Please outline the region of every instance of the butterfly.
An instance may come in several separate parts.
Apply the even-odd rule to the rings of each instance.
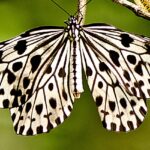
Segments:
[[[32,29],[16,37],[4,42],[0,42],[0,108],[10,108],[11,115],[13,122],[14,128],[17,134],[26,135],[33,135],[48,132],[62,123],[70,115],[75,100],[80,98],[80,95],[84,92],[82,74],[85,73],[90,90],[97,107],[103,126],[108,130],[117,131],[115,132],[123,131],[125,132],[136,129],[143,121],[147,111],[146,98],[150,98],[150,46],[148,42],[149,38],[128,33],[121,30],[113,26],[101,23],[90,24],[81,26],[76,17],[71,16],[67,22],[65,27],[47,26]]]

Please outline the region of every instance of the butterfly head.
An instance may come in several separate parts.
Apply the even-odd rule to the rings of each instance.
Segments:
[[[79,29],[80,28],[80,24],[78,22],[77,17],[73,16],[70,16],[68,20],[69,21],[64,22],[67,24],[68,29],[74,28],[78,28]]]
[[[68,20],[64,22],[68,25],[72,25],[70,24],[74,25],[78,24],[77,19],[75,16],[70,16]]]

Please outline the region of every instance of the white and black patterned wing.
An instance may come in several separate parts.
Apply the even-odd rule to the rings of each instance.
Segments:
[[[150,46],[145,38],[124,32],[115,28],[115,27],[104,24],[95,24],[93,25],[88,25],[84,27],[84,35],[90,47],[93,47],[94,52],[97,56],[100,59],[105,62],[108,67],[113,73],[116,77],[120,84],[131,94],[137,97],[142,98],[149,98],[150,96]]]
[[[70,42],[66,38],[59,36],[57,40],[53,39],[54,40],[45,42],[49,45],[42,44],[42,46],[45,50],[49,49],[43,57],[39,50],[36,52],[42,57],[41,62],[44,58],[44,60],[42,64],[35,77],[32,76],[33,82],[32,80],[33,91],[32,93],[26,102],[18,107],[10,109],[13,122],[14,122],[14,127],[17,134],[28,135],[33,135],[41,133],[47,132],[51,129],[56,127],[59,124],[63,122],[65,118],[69,115],[73,107],[74,98],[70,90],[68,85],[69,81],[68,82],[69,76],[68,72],[70,57]]]
[[[44,73],[44,72],[48,72],[51,68],[49,66],[53,60],[57,52],[57,47],[58,47],[62,44],[61,41],[65,40],[64,34],[63,32],[63,28],[43,27],[44,28],[39,28],[28,31],[21,35],[17,37],[7,41],[0,43],[0,99],[1,99],[0,103],[0,107],[2,108],[15,107],[25,103],[33,94],[37,89],[37,85],[39,84],[40,79]]]
[[[123,49],[117,49],[121,44],[121,39],[118,35],[114,36],[113,34],[117,34],[112,32],[113,38],[103,36],[103,32],[107,34],[107,30],[110,32],[114,28],[110,26],[105,26],[106,30],[101,30],[99,25],[96,31],[92,25],[91,30],[87,29],[83,29],[86,31],[81,32],[81,36],[80,45],[81,51],[83,52],[82,57],[84,69],[87,77],[88,83],[90,89],[95,102],[98,107],[98,111],[100,115],[103,125],[106,129],[116,131],[129,131],[137,128],[143,121],[147,111],[145,100],[141,98],[138,98],[132,93],[124,85],[125,76],[123,76],[118,68],[120,67],[126,69],[125,61],[124,59],[124,63],[121,63],[118,57],[122,57],[122,55],[120,56],[120,52]],[[98,33],[101,31],[102,32],[102,36]],[[129,37],[126,34],[123,36],[127,36],[129,41]]]

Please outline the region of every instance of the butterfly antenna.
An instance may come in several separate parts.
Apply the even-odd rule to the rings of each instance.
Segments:
[[[51,0],[54,4],[62,10],[67,14],[70,16],[71,16],[67,11],[56,2],[53,0]]]
[[[84,8],[87,4],[88,4],[93,0],[88,0],[84,5],[75,12],[74,17],[77,13],[81,13],[79,14],[82,15],[80,10]]]

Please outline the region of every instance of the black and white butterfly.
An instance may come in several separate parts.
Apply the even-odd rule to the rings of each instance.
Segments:
[[[71,16],[68,21],[66,27],[55,27],[57,26],[41,27],[30,30],[13,39],[0,43],[0,108],[10,108],[12,118],[15,130],[17,134],[28,135],[33,135],[50,131],[53,128],[60,124],[70,115],[75,99],[80,97],[80,95],[84,90],[82,80],[82,70],[84,69],[91,92],[98,109],[99,114],[104,127],[109,130],[118,131],[128,131],[136,129],[142,122],[147,111],[145,99],[150,97],[150,46],[147,42],[148,38],[131,34],[120,30],[110,25],[99,23],[81,26],[77,21],[76,17]]]

